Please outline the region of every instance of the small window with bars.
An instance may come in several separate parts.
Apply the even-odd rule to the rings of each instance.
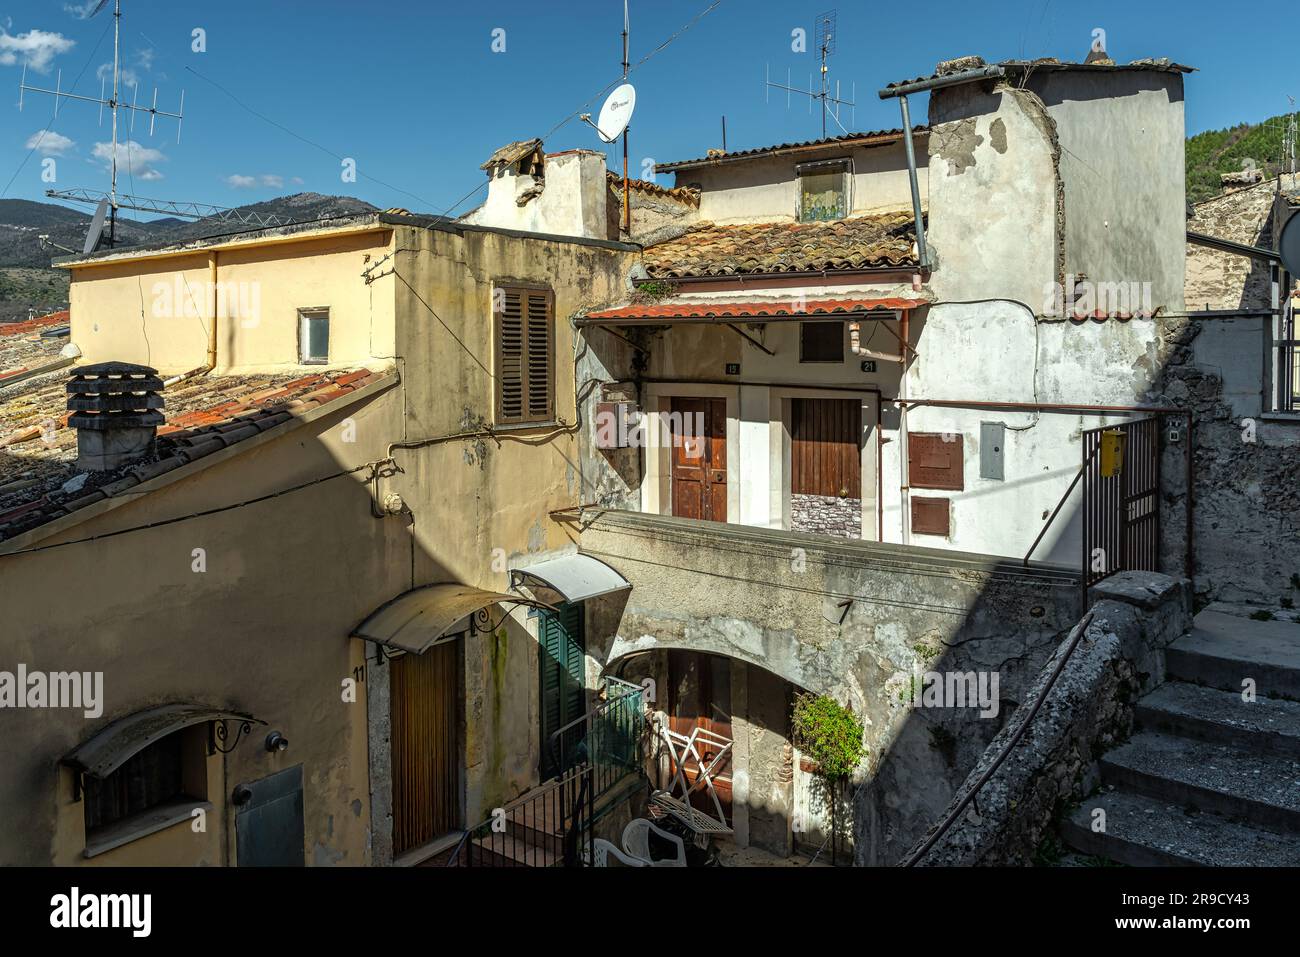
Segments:
[[[549,289],[501,285],[495,289],[493,297],[494,311],[496,396],[496,424],[517,424],[552,421],[554,417],[554,341],[553,294]]]

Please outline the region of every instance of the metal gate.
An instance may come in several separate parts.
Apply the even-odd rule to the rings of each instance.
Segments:
[[[1085,609],[1088,604],[1088,588],[1115,573],[1124,570],[1159,571],[1160,521],[1160,418],[1150,417],[1082,432],[1083,526],[1083,595]]]

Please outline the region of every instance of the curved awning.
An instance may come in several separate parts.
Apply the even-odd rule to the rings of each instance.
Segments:
[[[512,587],[527,586],[537,594],[555,603],[559,601],[575,602],[631,588],[630,583],[617,571],[603,562],[588,555],[576,553],[511,570]]]
[[[146,747],[179,730],[203,722],[231,719],[243,722],[258,721],[249,714],[192,703],[176,703],[145,709],[111,723],[64,757],[61,762],[95,778],[104,778]]]
[[[544,605],[540,602],[514,595],[480,589],[459,583],[443,583],[418,587],[402,594],[380,607],[353,630],[352,636],[419,655],[441,640],[453,638],[467,629],[455,627],[465,619],[497,603]]]

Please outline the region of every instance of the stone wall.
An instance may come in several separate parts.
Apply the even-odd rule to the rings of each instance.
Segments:
[[[1045,689],[1071,644],[1064,640],[1039,674],[1021,708],[987,748],[935,826],[952,813],[1004,751],[1039,699],[1043,702],[1022,737],[951,826],[917,862],[923,866],[1027,865],[1042,841],[1056,827],[1064,811],[1089,793],[1097,781],[1096,756],[1132,733],[1134,701],[1165,680],[1164,649],[1191,626],[1191,596],[1187,581],[1147,572],[1125,572],[1111,577],[1093,588],[1092,620],[1049,691]],[[924,846],[929,834],[903,859],[908,860]]]
[[[1188,243],[1186,253],[1184,299],[1189,310],[1211,310],[1268,308],[1272,297],[1267,263],[1244,256]],[[1272,246],[1272,212],[1275,181],[1269,181],[1250,188],[1242,188],[1194,205],[1192,217],[1187,221],[1187,230],[1243,244]]]
[[[860,498],[839,497],[808,494],[791,494],[791,526],[796,531],[822,534],[835,537],[856,539],[861,537],[862,513],[862,502]]]
[[[1300,457],[1300,419],[1266,415],[1262,401],[1265,317],[1199,318],[1160,317],[1155,393],[1164,402],[1193,412],[1193,537],[1196,566],[1193,577],[1198,603],[1222,601],[1269,605],[1300,604]],[[1179,568],[1177,553],[1185,548],[1186,446],[1167,441],[1162,465],[1164,493],[1161,526],[1167,568]]]
[[[848,540],[635,513],[587,511],[583,516],[582,550],[618,569],[632,584],[631,591],[588,603],[588,653],[611,666],[625,657],[631,663],[655,656],[640,653],[679,648],[723,655],[771,673],[803,689],[831,695],[864,719],[868,757],[855,781],[856,857],[863,864],[893,863],[937,817],[984,748],[1018,706],[1040,668],[1079,616],[1079,589],[1074,572],[1061,568],[950,551]],[[921,707],[909,690],[916,674],[926,672],[997,675],[996,713],[983,717],[972,707]],[[770,847],[776,843],[773,826],[789,828],[787,782],[778,793],[770,789],[779,762],[771,761],[761,780],[748,781],[750,808],[779,808],[777,819],[754,812],[756,834]],[[777,716],[762,714],[759,684],[750,671],[749,710],[771,729]]]

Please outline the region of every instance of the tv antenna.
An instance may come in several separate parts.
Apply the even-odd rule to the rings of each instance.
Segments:
[[[805,91],[791,86],[790,73],[788,68],[786,85],[770,81],[770,68],[765,68],[765,95],[770,103],[770,88],[787,90],[787,108],[790,104],[790,94],[796,94],[808,96],[810,113],[813,101],[820,101],[822,139],[827,137],[827,116],[829,115],[847,136],[848,132],[840,120],[840,108],[845,105],[851,108],[851,125],[855,125],[855,109],[856,83],[853,82],[849,99],[842,99],[840,81],[836,80],[832,95],[828,66],[829,58],[836,52],[837,38],[837,10],[830,10],[818,15],[816,22],[816,40],[819,52],[820,68],[820,78],[818,86],[814,88],[812,77],[809,78],[809,89]]]
[[[1297,128],[1296,100],[1294,96],[1287,95],[1291,108],[1291,113],[1287,120],[1283,138],[1282,151],[1282,173],[1291,175],[1294,180],[1297,170],[1296,160]]]
[[[181,92],[178,111],[173,113],[157,108],[158,91],[155,87],[151,106],[139,106],[138,101],[138,83],[133,85],[132,103],[122,102],[120,76],[120,48],[121,0],[114,0],[114,51],[111,95],[106,95],[107,78],[101,78],[101,96],[97,98],[61,91],[61,70],[57,73],[55,91],[26,85],[26,62],[24,64],[20,88],[19,110],[23,105],[23,95],[27,92],[50,94],[54,97],[54,118],[58,116],[61,98],[85,101],[99,104],[101,125],[105,106],[110,110],[112,121],[112,145],[110,190],[108,194],[109,246],[114,245],[117,210],[126,204],[120,203],[117,188],[118,146],[118,114],[121,109],[130,110],[130,124],[128,134],[128,152],[136,113],[149,113],[150,137],[154,132],[156,119],[160,116],[177,119],[177,144],[180,144],[181,124],[183,120],[184,91]],[[93,18],[104,9],[109,0],[100,0],[86,18]],[[91,250],[98,245],[100,236],[93,239],[88,234],[86,246]],[[97,215],[94,222],[100,222],[101,218]]]
[[[636,96],[634,87],[628,83],[630,23],[628,8],[628,0],[624,0],[623,30],[621,34],[622,46],[622,73],[623,83],[612,91],[603,105],[597,122],[593,123],[590,114],[580,114],[578,118],[595,128],[602,141],[612,144],[621,134],[623,150],[623,189],[624,229],[630,238],[631,232],[631,205],[629,183],[628,144],[628,127],[635,106]]]

